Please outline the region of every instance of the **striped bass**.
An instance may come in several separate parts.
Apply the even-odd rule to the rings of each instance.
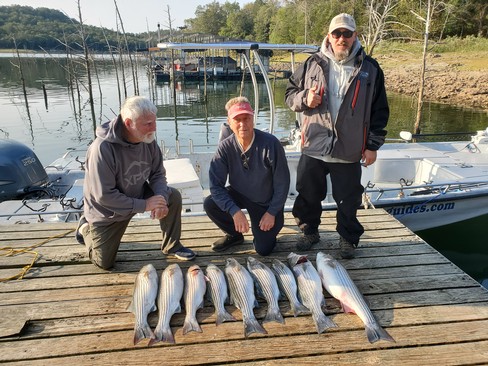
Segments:
[[[271,269],[258,260],[252,257],[248,257],[247,262],[247,267],[251,275],[254,279],[257,291],[266,301],[268,305],[267,312],[263,322],[275,321],[283,324],[285,322],[279,308],[278,301],[280,294],[280,292],[276,278]]]
[[[157,301],[159,313],[159,317],[157,325],[154,331],[155,339],[150,340],[149,345],[161,341],[171,343],[175,343],[174,337],[170,325],[170,321],[173,314],[181,312],[181,306],[180,302],[182,297],[184,285],[183,274],[178,264],[171,264],[162,272],[160,280],[160,286]]]
[[[305,313],[309,313],[309,311],[299,300],[297,296],[298,287],[293,273],[287,265],[277,259],[273,259],[272,264],[272,269],[276,277],[279,286],[282,291],[289,301],[290,307],[295,317],[299,314]]]
[[[186,334],[191,331],[202,332],[202,330],[196,318],[196,313],[198,309],[203,307],[204,303],[204,297],[206,290],[206,279],[201,268],[197,265],[193,265],[188,268],[186,275],[186,279],[184,289],[184,298],[186,314],[183,327],[183,334]]]
[[[267,334],[267,332],[259,323],[255,317],[253,309],[257,304],[255,297],[253,279],[247,270],[238,262],[233,258],[228,258],[226,261],[225,273],[228,280],[229,286],[231,303],[241,310],[243,320],[245,337],[253,333],[258,333]]]
[[[325,315],[322,309],[325,304],[321,280],[315,268],[305,255],[298,255],[294,253],[290,253],[287,258],[296,278],[298,287],[298,291],[304,305],[309,309],[312,314],[312,317],[316,325],[317,331],[320,334],[329,328],[338,327],[335,323]]]
[[[150,327],[147,320],[149,313],[156,310],[155,302],[158,292],[158,276],[153,264],[146,264],[137,274],[133,291],[133,298],[127,310],[132,312],[135,316],[134,336],[133,340],[134,346],[143,339],[148,338],[152,340],[155,336]]]
[[[328,291],[330,295],[340,301],[344,312],[357,314],[364,324],[367,337],[369,342],[373,343],[381,339],[392,342],[396,341],[380,326],[365,301],[364,298],[352,280],[344,267],[330,255],[318,252],[316,260],[318,271],[324,288]]]
[[[236,320],[232,315],[227,312],[224,305],[228,298],[228,290],[226,280],[223,272],[217,266],[213,264],[209,264],[206,269],[206,275],[208,279],[209,283],[207,287],[207,292],[211,301],[214,305],[216,318],[216,326],[226,321],[234,321]]]

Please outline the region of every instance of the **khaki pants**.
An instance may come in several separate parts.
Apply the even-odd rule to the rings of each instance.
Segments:
[[[114,264],[121,240],[125,232],[130,220],[117,222],[100,224],[100,223],[89,224],[87,228],[82,232],[90,259],[94,265],[106,270],[112,268]],[[168,203],[169,209],[169,214],[163,219],[159,220],[162,234],[162,244],[161,249],[164,254],[172,253],[182,248],[180,241],[181,231],[181,220],[182,200],[180,192],[176,189],[171,187],[171,192]]]

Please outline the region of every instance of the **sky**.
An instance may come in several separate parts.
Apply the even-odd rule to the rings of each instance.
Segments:
[[[195,18],[195,11],[198,5],[202,6],[214,2],[211,0],[117,0],[117,4],[124,26],[125,32],[136,33],[146,32],[147,30],[156,31],[158,22],[160,23],[161,29],[169,29],[168,6],[171,15],[172,23],[174,29],[184,25],[184,19]],[[114,0],[80,0],[83,22],[88,25],[101,26],[110,29],[116,30],[116,17]],[[78,20],[78,15],[77,0],[0,0],[0,6],[17,5],[30,6],[34,8],[43,7],[54,9],[61,11],[71,18]],[[246,4],[254,1],[252,0],[231,0],[231,2],[237,1],[241,7]],[[222,5],[226,0],[218,0]]]

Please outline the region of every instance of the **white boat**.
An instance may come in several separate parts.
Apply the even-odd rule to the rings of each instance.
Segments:
[[[410,142],[412,134],[402,133],[402,142],[387,143],[379,151],[376,163],[363,169],[362,183],[365,188],[363,203],[365,209],[383,208],[412,230],[416,231],[445,225],[483,215],[488,213],[488,128],[471,137],[471,141],[459,142]],[[43,169],[34,153],[30,151],[21,151],[6,162],[0,158],[0,202],[0,224],[46,221],[77,221],[82,210],[83,165],[85,152],[73,150]],[[183,215],[204,215],[202,204],[204,198],[208,193],[208,167],[215,147],[196,152],[190,140],[187,150],[178,148],[170,155],[162,142],[168,184],[179,189],[183,197]],[[195,50],[214,49],[237,50],[248,67],[254,86],[254,111],[259,111],[257,80],[250,59],[251,52],[266,83],[270,107],[269,133],[274,133],[274,104],[272,91],[266,68],[260,58],[258,50],[284,50],[292,52],[292,61],[295,52],[314,52],[318,47],[307,45],[280,45],[239,42],[235,43],[201,44],[189,43],[167,43],[157,45],[163,50]],[[290,131],[289,139],[284,144],[291,175],[291,182],[285,210],[290,212],[297,193],[295,187],[297,166],[300,155],[299,140],[299,130]],[[323,210],[336,210],[330,188],[329,193],[323,203]],[[0,150],[12,152],[12,143],[0,139]],[[15,186],[7,193],[9,184]],[[5,180],[8,171],[11,178]]]

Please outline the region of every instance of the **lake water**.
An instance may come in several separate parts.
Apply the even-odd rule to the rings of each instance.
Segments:
[[[23,95],[18,58],[3,53],[0,57],[0,105],[3,120],[0,124],[0,138],[7,138],[23,142],[34,150],[43,164],[47,165],[58,157],[68,148],[86,147],[93,140],[93,125],[86,89],[86,79],[83,75],[82,65],[74,66],[75,71],[80,75],[78,85],[81,98],[71,96],[65,58],[25,56],[20,61],[27,92],[28,109]],[[225,103],[229,98],[239,95],[241,88],[240,82],[178,83],[174,89],[170,83],[153,84],[144,69],[145,59],[136,59],[137,82],[126,63],[124,73],[118,70],[119,81],[125,76],[126,91],[121,91],[120,95],[133,95],[137,85],[140,95],[150,96],[158,107],[158,118],[157,137],[169,150],[174,149],[176,139],[184,149],[191,139],[196,147],[216,143],[221,123],[225,120]],[[488,247],[483,233],[488,223],[488,215],[476,219],[436,229],[422,231],[417,234],[480,282],[488,280]],[[460,132],[481,130],[488,127],[488,113],[481,111],[435,103],[424,103],[422,133]],[[96,123],[107,121],[117,114],[120,106],[116,72],[109,57],[98,57],[93,78]],[[415,118],[416,99],[388,93],[391,112],[387,138],[396,138],[401,130],[412,131]],[[279,136],[286,136],[295,122],[295,115],[284,104],[285,80],[274,80],[272,83],[276,108],[275,134]],[[268,128],[269,106],[263,82],[259,89],[259,101],[258,128]],[[242,87],[243,93],[253,101],[252,83],[245,83]]]

